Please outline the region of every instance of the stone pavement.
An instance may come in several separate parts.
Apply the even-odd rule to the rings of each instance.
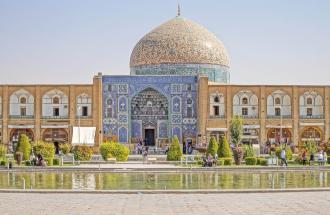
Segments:
[[[270,214],[292,214],[296,215],[301,214],[307,214],[324,215],[329,214],[330,208],[330,192],[297,192],[292,193],[265,193],[237,194],[36,194],[26,193],[22,194],[12,193],[0,193],[0,215],[22,214],[27,215],[50,215],[54,214],[83,215],[87,214],[110,215],[177,215],[183,214],[188,215],[200,215],[251,214],[256,215],[261,214],[265,215]]]

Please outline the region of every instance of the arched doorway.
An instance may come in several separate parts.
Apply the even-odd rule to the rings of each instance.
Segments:
[[[305,127],[302,132],[300,138],[301,136],[301,141],[304,142],[310,140],[314,141],[318,144],[323,140],[322,131],[317,127]]]
[[[30,142],[34,140],[34,134],[32,130],[33,129],[25,128],[16,128],[18,129],[13,129],[10,133],[10,140],[12,143],[11,147],[10,145],[9,147],[11,151],[15,151],[21,135],[24,134],[29,137]]]
[[[158,138],[162,138],[167,137],[168,130],[167,126],[168,114],[168,101],[166,97],[162,94],[153,88],[149,87],[139,93],[132,98],[131,103],[132,138],[136,140],[142,139],[145,144],[149,146],[155,146]]]
[[[291,131],[287,128],[272,128],[268,130],[267,134],[267,138],[268,142],[272,144],[275,143],[289,143],[291,142],[291,138],[292,136]]]
[[[43,141],[47,142],[51,142],[54,143],[55,149],[55,153],[58,154],[59,154],[60,146],[60,144],[67,143],[68,141],[68,134],[65,129],[59,128],[47,128],[43,133]]]

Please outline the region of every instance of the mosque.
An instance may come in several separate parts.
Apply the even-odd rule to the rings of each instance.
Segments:
[[[243,143],[250,143],[262,150],[266,143],[283,142],[293,145],[312,139],[318,142],[329,139],[330,132],[330,86],[254,85],[230,85],[230,60],[223,43],[212,33],[202,26],[181,16],[179,10],[177,16],[154,29],[143,37],[135,46],[131,54],[130,63],[130,75],[95,75],[91,84],[73,85],[0,85],[0,138],[4,144],[15,144],[20,134],[27,134],[32,141],[42,140],[59,144],[72,141],[74,127],[94,127],[96,131],[93,145],[97,146],[105,140],[114,140],[126,144],[135,144],[141,140],[150,146],[161,147],[170,142],[173,136],[177,135],[182,145],[191,144],[197,147],[205,147],[211,136],[218,138],[222,135],[229,137],[229,126],[233,115],[240,115],[244,120]]]

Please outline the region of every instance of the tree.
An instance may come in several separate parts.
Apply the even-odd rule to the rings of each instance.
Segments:
[[[30,143],[29,138],[27,135],[23,134],[20,136],[19,145],[18,151],[23,153],[23,160],[28,160],[30,159],[31,149],[32,148]]]
[[[241,117],[236,115],[235,115],[233,119],[231,120],[230,127],[231,139],[232,143],[236,146],[240,143],[243,133],[243,121]]]
[[[221,136],[220,139],[218,151],[218,154],[219,158],[227,158],[232,157],[232,156],[229,143],[228,142],[226,137],[225,136]]]
[[[182,153],[178,137],[176,136],[174,136],[168,152],[167,155],[167,160],[170,161],[179,161],[181,159],[182,155]]]
[[[208,156],[210,154],[213,156],[217,153],[218,149],[218,144],[215,138],[213,137],[211,137],[210,142],[209,142],[206,155]]]

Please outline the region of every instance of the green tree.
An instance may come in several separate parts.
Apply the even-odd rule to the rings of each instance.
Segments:
[[[219,158],[227,158],[232,157],[232,155],[229,143],[228,142],[226,137],[225,136],[221,136],[220,139],[218,150],[218,154]]]
[[[28,160],[30,159],[31,149],[31,145],[29,139],[29,137],[27,135],[23,134],[20,136],[19,145],[18,151],[23,153],[23,160]]]
[[[33,149],[36,156],[39,154],[47,161],[47,165],[52,165],[55,153],[55,148],[53,143],[47,143],[42,141],[38,141],[33,145]]]
[[[170,161],[179,161],[181,159],[182,155],[182,151],[180,145],[179,140],[177,136],[174,136],[168,152],[167,155],[167,160]]]
[[[231,120],[230,127],[231,139],[232,143],[236,146],[240,143],[243,133],[243,121],[241,117],[236,115],[235,115],[233,119]]]
[[[102,156],[103,159],[106,160],[109,158],[116,158],[117,161],[127,161],[129,154],[129,148],[122,144],[117,142],[106,142],[100,145],[100,152]]]
[[[247,157],[255,157],[255,152],[252,146],[250,145],[245,145],[244,148],[244,155],[245,159]]]
[[[211,137],[210,142],[209,142],[206,154],[208,156],[210,153],[213,156],[217,153],[218,149],[218,144],[215,138],[213,137]]]

